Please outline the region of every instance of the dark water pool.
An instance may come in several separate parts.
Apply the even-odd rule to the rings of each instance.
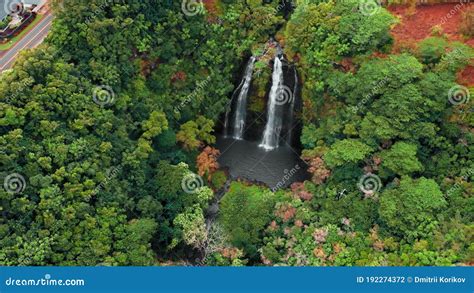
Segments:
[[[295,182],[299,182],[308,179],[307,167],[306,163],[301,160],[296,150],[287,145],[283,145],[276,149],[271,151],[266,151],[258,146],[260,142],[240,140],[221,136],[217,138],[216,147],[221,151],[221,155],[218,160],[221,167],[228,167],[231,176],[235,179],[240,178],[263,183],[274,189],[285,188]]]

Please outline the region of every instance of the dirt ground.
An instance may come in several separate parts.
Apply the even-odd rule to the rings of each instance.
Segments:
[[[412,15],[407,15],[408,8],[405,6],[392,6],[388,8],[393,14],[401,18],[400,24],[395,27],[392,32],[397,41],[404,40],[411,40],[420,41],[431,35],[432,28],[438,25],[442,27],[443,31],[448,37],[451,40],[455,40],[464,41],[474,47],[474,37],[468,40],[464,40],[459,31],[463,11],[474,4],[441,4],[425,6],[418,6],[414,14]]]
[[[474,38],[467,39],[460,34],[459,30],[463,11],[474,4],[452,4],[441,4],[422,6],[418,6],[412,15],[408,14],[408,7],[404,6],[393,6],[389,7],[389,11],[400,18],[400,23],[392,29],[392,33],[395,39],[395,48],[399,48],[411,43],[413,47],[420,41],[432,35],[432,28],[436,26],[440,26],[443,32],[449,40],[456,41],[460,41],[474,47]],[[465,85],[474,86],[474,67],[469,65],[466,69],[458,74],[458,81]]]

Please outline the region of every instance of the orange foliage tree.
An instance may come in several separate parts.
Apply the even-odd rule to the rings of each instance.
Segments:
[[[308,172],[312,174],[312,182],[318,185],[322,184],[331,174],[331,172],[326,166],[324,160],[320,157],[306,157],[302,158],[309,164]]]
[[[221,152],[217,149],[208,146],[204,148],[204,150],[198,155],[197,160],[198,174],[201,176],[205,176],[207,173],[208,179],[209,180],[211,180],[212,174],[219,169],[219,165],[217,161],[218,158]]]

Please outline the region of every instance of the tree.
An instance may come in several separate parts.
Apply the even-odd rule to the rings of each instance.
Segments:
[[[432,37],[426,39],[422,41],[419,45],[418,53],[421,59],[424,64],[433,65],[439,62],[446,52],[448,47],[448,43],[445,39],[437,37]]]
[[[381,197],[379,210],[380,216],[388,226],[392,230],[400,235],[404,235],[407,239],[412,241],[417,238],[425,236],[432,233],[436,225],[436,213],[446,206],[446,202],[438,185],[433,179],[427,179],[423,177],[419,179],[412,179],[408,177],[403,177],[400,182],[399,186],[392,189],[388,189],[383,192]]]
[[[364,159],[369,154],[373,151],[369,146],[358,140],[350,139],[346,139],[344,140],[338,141],[332,145],[329,151],[325,154],[324,159],[329,167],[335,167],[340,166],[346,163],[356,163]]]
[[[219,221],[228,234],[233,245],[244,250],[250,257],[255,258],[257,254],[257,248],[261,238],[260,237],[262,231],[269,221],[275,201],[275,197],[269,190],[265,190],[256,186],[248,187],[240,183],[232,183],[229,192],[223,197],[221,201]]]
[[[191,246],[195,248],[202,248],[207,239],[207,234],[206,225],[202,210],[200,206],[197,204],[191,207],[187,207],[183,213],[177,215],[173,221],[173,223],[182,233],[181,237],[186,244]],[[175,246],[180,240],[175,238],[172,242],[172,246]]]
[[[211,147],[207,146],[201,153],[202,154],[198,155],[197,160],[198,173],[200,176],[204,176],[207,174],[208,181],[212,179],[212,174],[218,170],[219,169],[219,165],[217,161],[217,160],[220,155],[220,151]]]
[[[403,142],[397,142],[388,150],[381,152],[382,166],[383,167],[387,168],[398,175],[409,175],[415,172],[423,171],[423,166],[417,158],[417,147],[416,145]]]
[[[196,121],[190,121],[186,123],[181,126],[181,130],[177,134],[177,140],[182,143],[186,149],[190,150],[194,150],[198,148],[205,143],[210,144],[215,142],[215,137],[211,133],[213,130],[214,122],[208,119],[203,116],[199,116]]]

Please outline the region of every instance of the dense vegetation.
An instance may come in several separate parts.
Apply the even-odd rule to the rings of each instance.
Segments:
[[[159,265],[166,262],[217,265],[447,265],[472,263],[474,256],[473,234],[474,118],[468,88],[456,84],[456,76],[474,57],[472,48],[460,42],[450,42],[441,34],[422,41],[415,49],[393,54],[390,29],[398,19],[371,2],[361,7],[358,0],[244,1],[206,1],[206,6],[165,0],[133,1],[79,0],[58,5],[52,31],[43,46],[20,55],[13,69],[0,76],[0,174],[6,183],[0,193],[0,265]],[[215,129],[226,108],[240,69],[251,54],[257,54],[272,35],[283,45],[287,58],[296,64],[302,79],[302,155],[313,178],[276,192],[244,182],[233,182],[221,201],[218,219],[206,227],[206,210],[227,179],[215,162],[220,153],[213,148]],[[256,88],[264,89],[272,68],[258,63],[263,72],[255,81]],[[256,111],[262,111],[264,95],[255,95],[249,105]]]

